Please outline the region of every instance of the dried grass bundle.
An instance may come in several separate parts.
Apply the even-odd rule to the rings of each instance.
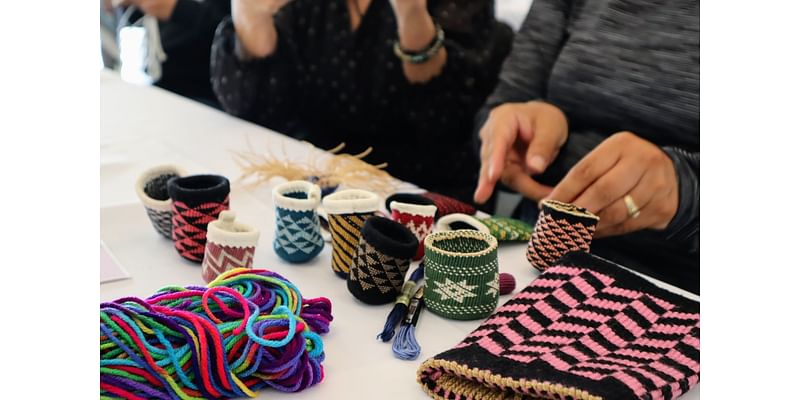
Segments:
[[[303,162],[290,160],[282,143],[282,157],[276,156],[270,148],[263,154],[256,153],[248,143],[249,151],[234,153],[234,159],[243,172],[239,180],[250,181],[249,185],[256,186],[267,183],[273,178],[282,177],[288,180],[308,180],[317,183],[323,190],[340,186],[369,190],[385,196],[395,192],[400,183],[384,170],[388,164],[384,163],[372,165],[362,159],[372,152],[371,147],[358,154],[339,153],[345,148],[344,142],[320,155],[314,146],[307,142],[303,142],[309,148],[307,161]]]

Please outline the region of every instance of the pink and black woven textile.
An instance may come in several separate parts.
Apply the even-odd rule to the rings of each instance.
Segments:
[[[437,399],[497,399],[512,398],[535,399],[675,399],[699,382],[700,362],[700,319],[698,302],[659,288],[642,278],[612,263],[583,252],[574,252],[565,256],[499,309],[457,346],[424,362],[418,370],[418,381],[430,396]]]

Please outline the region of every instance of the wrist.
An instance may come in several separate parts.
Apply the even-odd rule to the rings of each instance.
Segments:
[[[401,46],[404,50],[411,51],[420,51],[429,45],[435,37],[436,33],[436,27],[431,16],[425,11],[421,14],[417,14],[407,17],[403,21],[398,17],[398,38]]]
[[[405,5],[397,5],[393,8],[398,25],[414,24],[416,22],[426,17],[430,17],[425,2],[413,2],[413,4]],[[412,3],[407,1],[404,3]]]
[[[148,8],[145,10],[145,14],[155,17],[161,22],[165,22],[170,21],[173,19],[177,6],[178,2],[177,0],[166,0],[158,7]]]
[[[273,14],[262,12],[255,12],[246,8],[242,9],[233,6],[231,15],[235,28],[250,31],[255,31],[262,30],[269,25],[273,25]]]
[[[240,54],[248,58],[264,58],[274,53],[277,43],[277,32],[271,15],[257,20],[250,18],[242,18],[237,20],[234,16],[234,27],[237,38],[237,42],[241,45]]]

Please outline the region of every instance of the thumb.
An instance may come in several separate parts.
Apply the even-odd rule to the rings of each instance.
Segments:
[[[548,118],[541,115],[533,121],[533,136],[526,153],[526,164],[531,173],[537,174],[543,173],[553,160],[566,139],[567,134],[564,127],[557,118]]]

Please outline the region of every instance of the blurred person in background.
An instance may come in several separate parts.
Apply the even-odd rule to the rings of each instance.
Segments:
[[[428,189],[470,201],[478,169],[471,147],[473,117],[495,85],[502,61],[509,52],[513,34],[510,27],[495,20],[493,0],[293,0],[232,0],[232,18],[219,25],[212,51],[212,83],[219,100],[227,112],[324,148],[331,148],[342,142],[347,144],[346,151],[357,153],[371,146],[375,149],[367,160],[371,162],[388,162],[388,173]]]
[[[477,117],[481,165],[480,180],[474,195],[477,202],[488,200],[499,180],[525,197],[517,210],[517,216],[534,223],[538,215],[537,201],[554,199],[582,206],[600,217],[592,252],[699,294],[700,166],[699,93],[699,0],[656,1],[648,0],[536,0],[514,41],[513,50],[502,69],[499,84]]]
[[[220,108],[211,87],[209,65],[211,46],[215,30],[220,21],[230,14],[230,0],[103,0],[107,10],[113,8],[112,3],[118,6],[117,13],[121,15],[121,7],[135,6],[140,12],[134,13],[130,20],[136,20],[143,14],[157,18],[162,48],[166,54],[166,58],[161,65],[161,77],[154,83],[157,86],[215,107]]]

